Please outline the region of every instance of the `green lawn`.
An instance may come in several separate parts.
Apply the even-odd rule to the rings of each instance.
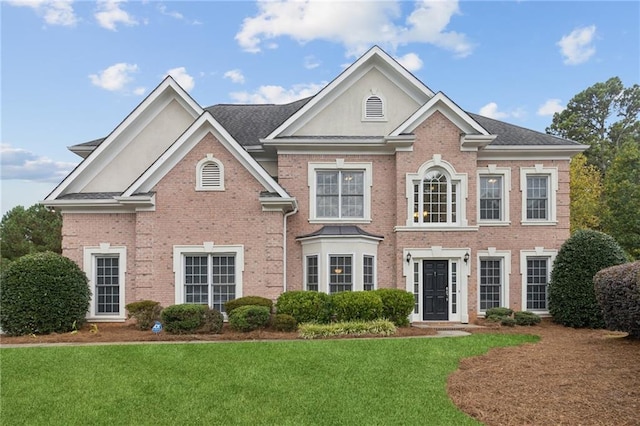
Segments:
[[[413,425],[456,425],[479,424],[457,409],[448,398],[445,389],[446,377],[455,370],[461,358],[482,354],[490,348],[536,341],[538,337],[519,335],[491,335],[479,334],[466,337],[435,339],[400,339],[340,340],[183,344],[165,344],[27,348],[7,348],[1,350],[0,423],[8,425],[171,425],[175,424],[192,425],[264,424],[275,425]]]

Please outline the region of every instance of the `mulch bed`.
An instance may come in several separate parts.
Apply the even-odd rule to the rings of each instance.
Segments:
[[[493,349],[485,355],[462,360],[459,369],[448,378],[447,390],[454,403],[463,411],[487,425],[593,425],[640,426],[640,341],[627,338],[624,333],[596,330],[566,328],[544,320],[541,325],[530,327],[488,327],[467,330],[473,333],[523,333],[539,335],[541,342],[514,347]],[[160,341],[221,341],[298,339],[297,334],[262,330],[246,333],[233,332],[226,325],[221,335],[198,334],[182,335],[159,334],[137,330],[133,324],[111,324],[101,323],[93,334],[87,324],[76,333],[54,334],[41,336],[1,337],[0,344],[93,343]],[[398,329],[396,336],[405,337],[433,335],[435,330],[413,327]]]

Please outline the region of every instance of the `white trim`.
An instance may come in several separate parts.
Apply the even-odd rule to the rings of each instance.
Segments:
[[[466,202],[468,195],[468,175],[465,173],[456,173],[455,169],[452,164],[442,159],[441,154],[434,154],[432,158],[421,165],[416,173],[407,173],[405,185],[406,207],[406,227],[415,227],[421,229],[426,228],[442,230],[468,226],[468,221],[466,215]],[[454,222],[440,223],[414,223],[414,213],[413,208],[414,198],[414,185],[417,183],[422,184],[425,176],[432,169],[441,169],[448,175],[447,178],[450,182],[450,186],[457,185],[456,199],[457,205],[457,220]],[[403,230],[400,226],[396,228]],[[451,203],[447,205],[451,208]],[[447,215],[450,215],[450,210]]]
[[[553,225],[557,223],[557,202],[558,180],[558,166],[546,167],[542,164],[536,164],[532,167],[520,167],[520,186],[522,205],[521,221],[522,225]],[[548,217],[542,220],[530,219],[527,218],[527,176],[547,176],[548,204],[547,209]]]
[[[510,225],[510,203],[511,181],[511,167],[499,167],[494,164],[490,164],[486,167],[478,168],[477,197],[477,220],[479,225],[484,226],[491,226]],[[502,178],[502,186],[501,191],[502,193],[501,220],[491,220],[481,219],[480,212],[481,187],[480,182],[482,177],[486,177],[489,176],[498,176]]]
[[[87,320],[95,322],[126,321],[125,304],[125,294],[127,261],[127,250],[126,246],[111,246],[110,243],[100,243],[99,246],[91,246],[83,247],[83,269],[89,280],[89,284],[92,294],[89,310],[86,316]],[[118,257],[119,279],[119,315],[100,315],[96,314],[96,286],[94,281],[96,276],[96,257],[101,255]]]
[[[201,159],[196,166],[196,191],[225,191],[225,183],[224,164],[210,153],[208,153],[205,158]],[[215,164],[218,168],[219,177],[219,181],[218,185],[203,186],[203,175],[204,167],[209,164]]]
[[[523,311],[527,310],[527,262],[528,258],[547,258],[547,263],[548,267],[547,274],[547,301],[548,299],[548,287],[554,262],[558,252],[556,249],[546,249],[543,247],[536,247],[532,250],[520,250],[520,263],[521,285],[521,308]],[[531,310],[536,313],[545,315],[549,313],[548,309],[546,310]]]
[[[336,161],[330,162],[308,162],[308,169],[309,205],[309,223],[371,223],[371,194],[373,171],[373,164],[370,162],[347,162],[343,159],[336,159]],[[346,170],[357,171],[361,169],[364,173],[363,184],[363,218],[358,218],[351,217],[345,218],[327,218],[317,217],[316,208],[316,172],[324,170],[339,171]]]
[[[481,265],[481,260],[501,260],[501,294],[500,307],[510,307],[510,301],[509,294],[510,286],[511,264],[511,250],[498,250],[494,247],[488,247],[487,250],[479,250],[476,255],[477,269],[477,312],[483,315],[485,311],[481,309],[480,305]]]
[[[243,293],[243,275],[245,262],[244,257],[244,245],[215,245],[214,242],[203,242],[203,245],[173,245],[173,264],[175,295],[175,304],[180,304],[185,303],[184,286],[185,288],[184,277],[184,256],[190,254],[195,255],[199,254],[206,255],[213,255],[230,254],[234,255],[235,261],[235,270],[236,274],[235,279],[235,294],[236,298],[242,297]],[[211,306],[211,291],[209,291],[209,306]]]

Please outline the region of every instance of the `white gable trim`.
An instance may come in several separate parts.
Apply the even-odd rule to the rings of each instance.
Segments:
[[[378,46],[374,46],[325,87],[299,110],[290,117],[264,139],[268,140],[283,136],[289,136],[297,129],[307,122],[341,93],[349,87],[352,81],[356,80],[374,67],[378,69],[386,76],[392,80],[410,96],[420,104],[434,95],[432,91]]]
[[[263,185],[266,190],[277,193],[281,198],[292,199],[289,195],[233,138],[213,117],[209,112],[205,111],[137,180],[121,195],[126,198],[137,193],[145,193],[151,191],[158,182],[198,143],[209,133],[216,137],[231,154]]]
[[[176,100],[195,118],[202,114],[203,110],[199,105],[171,76],[167,76],[110,134],[83,162],[79,165],[46,197],[45,201],[54,200],[65,193],[78,191],[104,168],[108,166],[117,153],[106,151],[119,138],[126,138],[122,145],[122,149],[132,140],[136,133],[130,130],[136,127],[143,127],[159,113],[171,101]]]

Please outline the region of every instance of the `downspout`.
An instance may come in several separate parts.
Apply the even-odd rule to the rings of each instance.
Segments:
[[[283,215],[283,292],[287,292],[287,218],[298,212],[298,206],[296,201],[295,205],[293,210]]]

